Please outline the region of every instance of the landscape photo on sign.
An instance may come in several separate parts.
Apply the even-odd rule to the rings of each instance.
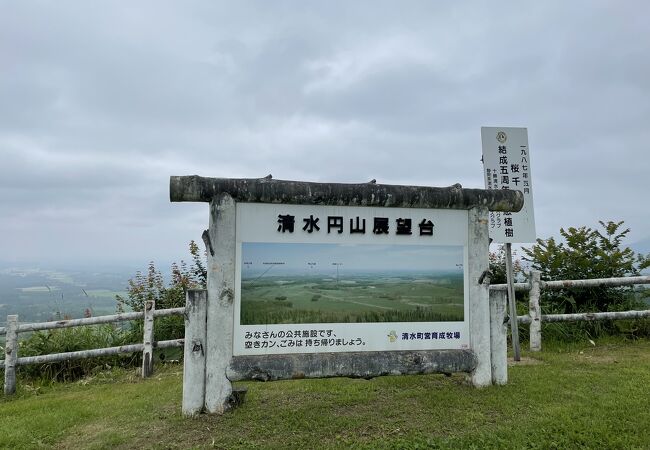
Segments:
[[[324,244],[300,243],[263,243],[243,242],[242,247],[240,325],[326,323],[422,322],[464,321],[464,291],[463,246],[422,245]]]

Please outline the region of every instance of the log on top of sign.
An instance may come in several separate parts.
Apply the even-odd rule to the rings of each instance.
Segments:
[[[209,202],[217,195],[223,193],[230,195],[236,202],[301,204],[307,205],[365,206],[460,209],[466,210],[476,206],[485,206],[491,211],[519,211],[523,207],[524,199],[522,192],[511,190],[466,189],[457,184],[450,187],[435,187],[392,185],[369,183],[350,184],[338,183],[318,183],[269,179],[271,178],[249,179],[208,178],[195,176],[170,176],[170,201],[175,202]]]

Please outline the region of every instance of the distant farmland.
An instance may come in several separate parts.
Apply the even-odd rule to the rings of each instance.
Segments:
[[[243,278],[241,285],[241,325],[270,324],[384,322],[419,322],[464,321],[464,285],[462,272],[452,271],[432,274],[413,273],[385,274],[378,273],[356,274],[346,274],[345,279],[329,278],[325,276],[291,275]]]

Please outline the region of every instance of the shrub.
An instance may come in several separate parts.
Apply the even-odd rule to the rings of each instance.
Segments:
[[[542,280],[567,280],[637,276],[645,268],[650,266],[650,256],[637,255],[632,249],[623,245],[623,241],[630,232],[630,228],[622,229],[623,222],[600,222],[601,230],[585,227],[560,229],[560,233],[566,242],[557,243],[553,237],[546,240],[538,239],[536,244],[529,249],[524,248],[525,260],[529,262],[532,268],[540,271]],[[608,287],[601,286],[588,288],[575,287],[558,290],[543,290],[540,303],[543,314],[609,311],[618,311],[647,308],[638,288],[630,287]],[[574,339],[585,336],[592,338],[607,333],[616,333],[624,330],[630,335],[650,335],[650,327],[647,320],[625,321],[586,322],[547,324],[544,329],[545,335],[554,335],[560,339]]]
[[[120,346],[128,343],[128,334],[122,329],[111,324],[105,324],[34,332],[27,339],[19,341],[19,357],[34,356]],[[88,375],[100,369],[118,366],[125,367],[130,367],[138,363],[138,356],[128,354],[75,360],[20,366],[20,373],[30,378],[57,381],[72,381]]]
[[[118,311],[124,311],[126,306],[134,311],[143,311],[146,301],[156,301],[156,309],[163,309],[185,307],[185,293],[188,288],[205,288],[207,281],[207,272],[203,260],[205,254],[201,255],[195,241],[190,241],[189,250],[193,261],[190,267],[183,261],[179,264],[173,263],[171,267],[171,279],[167,285],[161,273],[155,266],[154,262],[150,262],[145,275],[138,271],[133,279],[128,280],[127,297],[115,296],[118,303]],[[184,337],[184,318],[179,316],[157,318],[154,327],[154,340],[180,339]],[[143,327],[142,322],[136,322],[131,329],[132,339],[138,342],[142,339]]]

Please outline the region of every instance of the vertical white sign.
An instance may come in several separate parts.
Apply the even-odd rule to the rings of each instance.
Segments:
[[[497,127],[482,127],[481,132],[485,185],[486,189],[501,189],[520,190],[524,195],[524,205],[521,211],[516,213],[489,212],[489,236],[495,243],[528,243],[536,240],[530,155],[527,132],[527,128]]]

